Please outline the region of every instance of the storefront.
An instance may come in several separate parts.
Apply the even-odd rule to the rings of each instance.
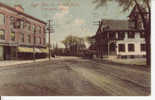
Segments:
[[[3,56],[4,52],[3,46],[1,46],[0,44],[0,60],[4,60],[4,54]]]
[[[43,58],[47,57],[48,51],[48,49],[44,48],[37,48],[33,49],[32,47],[18,47],[18,51],[17,49],[18,55],[18,59],[32,59],[33,58],[33,54],[35,53],[35,57],[36,59]]]

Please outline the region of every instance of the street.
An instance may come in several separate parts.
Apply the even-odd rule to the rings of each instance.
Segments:
[[[26,64],[14,65],[10,66],[0,67],[0,95],[3,96],[5,95],[10,96],[66,96],[143,96],[150,95],[150,85],[151,80],[150,78],[151,76],[149,68],[145,68],[140,66],[138,66],[139,68],[133,66],[133,67],[110,64],[102,62],[85,59],[74,57],[60,57],[50,61],[37,62]]]

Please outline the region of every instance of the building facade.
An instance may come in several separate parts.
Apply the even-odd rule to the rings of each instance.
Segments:
[[[99,57],[108,56],[116,56],[122,58],[126,58],[145,57],[146,55],[146,47],[145,38],[145,34],[143,26],[140,15],[139,14],[137,11],[137,7],[135,6],[131,12],[129,16],[129,20],[105,20],[105,19],[100,21],[98,29],[96,35],[93,37],[96,39],[97,51],[96,55]],[[146,10],[142,10],[144,15],[146,15],[145,17],[147,20],[148,13],[146,13]]]
[[[40,20],[25,13],[24,14],[24,10],[21,5],[16,5],[15,7],[11,7],[6,5],[2,3],[0,3],[0,60],[14,59],[25,58],[23,59],[32,58],[34,49],[35,55],[37,58],[41,57],[45,57],[47,54],[48,53],[46,47],[46,38],[45,29],[46,23]]]
[[[116,43],[116,55],[119,57],[126,57],[124,58],[128,57],[132,58],[139,57],[145,57],[146,55],[146,47],[145,43],[144,34],[143,36],[144,32],[139,30],[137,31],[126,31],[123,33],[124,35],[122,39],[118,39]]]

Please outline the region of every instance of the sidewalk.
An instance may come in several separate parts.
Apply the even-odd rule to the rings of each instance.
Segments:
[[[37,62],[48,61],[49,59],[50,58],[46,58],[42,59],[36,59],[35,61],[31,60],[8,60],[0,61],[0,67],[8,66],[21,64],[25,64]],[[70,59],[70,57],[56,56],[55,58],[51,57],[51,61],[54,60],[61,60]],[[76,57],[71,57],[74,58],[78,58]]]
[[[125,65],[137,65],[137,66],[145,66],[146,65],[146,59],[145,58],[133,58],[133,59],[127,58],[127,59],[121,59],[116,57],[106,57],[102,59],[104,61],[106,61],[111,63],[117,63],[117,64],[125,64]],[[100,60],[101,60],[101,59]]]
[[[13,65],[24,64],[29,63],[33,63],[35,61],[31,60],[9,60],[5,61],[0,61],[0,67],[8,66]],[[47,58],[43,59],[36,59],[35,62],[40,62],[50,60]],[[52,57],[51,59],[53,59]]]

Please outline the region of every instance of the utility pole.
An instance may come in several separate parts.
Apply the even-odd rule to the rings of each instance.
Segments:
[[[49,20],[49,28],[48,26],[49,30],[49,61],[51,58],[51,52],[50,48],[51,46],[50,45],[51,41],[50,43],[50,38],[51,28],[50,30],[51,24],[51,20]]]
[[[35,43],[36,39],[35,36],[36,30],[34,28],[33,40],[33,59],[35,62]]]
[[[50,38],[51,40],[50,35],[50,34],[54,32],[53,25],[53,22],[52,24],[51,26],[51,22],[52,22],[54,21],[52,20],[48,20],[48,27],[47,28],[49,36],[49,42],[48,40],[49,44],[48,47],[49,45],[49,62],[51,58],[51,43]]]

